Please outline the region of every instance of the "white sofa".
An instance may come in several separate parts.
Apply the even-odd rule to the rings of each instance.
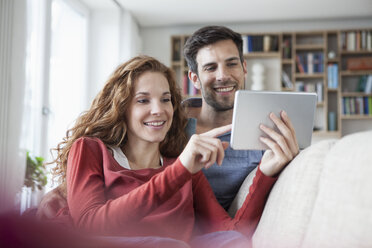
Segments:
[[[337,140],[325,140],[311,146],[300,153],[286,168],[281,174],[270,194],[259,224],[253,238],[253,247],[277,248],[284,247],[288,248],[295,247],[305,248],[310,247],[372,247],[372,131],[362,132],[349,135]],[[252,175],[250,175],[243,184],[243,186],[231,208],[230,213],[235,212],[237,207],[242,204],[251,181]]]

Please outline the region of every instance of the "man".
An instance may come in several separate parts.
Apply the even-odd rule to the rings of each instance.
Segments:
[[[184,52],[189,68],[188,76],[193,83],[202,93],[202,99],[193,99],[185,102],[186,111],[190,120],[187,128],[190,135],[202,133],[217,127],[230,124],[232,119],[235,92],[243,87],[247,71],[242,50],[242,40],[241,35],[225,27],[219,26],[209,26],[197,30],[187,41],[184,48]],[[271,139],[263,137],[262,141],[271,149],[265,151],[234,151],[229,147],[225,152],[225,156],[222,166],[213,166],[204,172],[213,189],[219,203],[227,210],[245,178],[259,163],[263,164],[268,163],[280,167],[286,164],[296,156],[299,150],[294,131],[287,116],[283,113],[280,119],[274,115],[271,118],[283,135],[263,126],[262,130],[269,132]],[[38,210],[38,216],[50,218],[54,216],[57,210],[67,205],[65,198],[65,189],[61,186],[45,196]],[[231,132],[219,137],[222,141],[230,141]]]
[[[202,133],[216,127],[228,124],[232,122],[233,109],[235,92],[244,87],[245,77],[247,72],[246,63],[243,56],[242,41],[241,35],[225,27],[217,26],[209,26],[197,30],[187,41],[184,48],[184,54],[189,67],[188,75],[195,87],[201,91],[202,95],[201,101],[191,100],[188,104],[188,115],[195,118],[196,123],[193,133]],[[203,171],[211,185],[216,196],[220,204],[227,210],[238,192],[241,185],[248,174],[260,163],[268,161],[262,158],[264,151],[237,151],[233,150],[229,147],[225,152],[225,157],[222,166],[213,166],[207,170]],[[285,159],[287,163],[298,153],[298,145],[294,134],[285,136],[277,135],[278,140],[284,138],[290,149],[286,153],[283,158],[281,153],[276,158],[269,149],[265,155],[272,163],[276,159]],[[230,141],[231,132],[219,137],[222,141]],[[283,129],[292,129],[287,126]],[[285,146],[282,150],[286,150]]]

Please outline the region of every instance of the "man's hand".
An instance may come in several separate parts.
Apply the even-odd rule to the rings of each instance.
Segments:
[[[38,208],[36,215],[38,219],[50,219],[56,216],[57,212],[61,209],[65,207],[67,207],[67,201],[64,195],[66,195],[65,192],[66,188],[64,183],[56,188],[49,192],[43,197],[41,202]]]
[[[200,134],[196,134],[192,135],[188,143],[183,151],[179,157],[181,162],[190,173],[195,174],[203,168],[208,168],[214,164],[216,161],[218,165],[221,165],[224,157],[224,151],[228,146],[228,142],[222,142],[217,137],[231,130],[231,125],[232,124],[213,129],[207,132]]]
[[[278,128],[281,133],[281,135],[272,129],[267,127],[264,125],[260,126],[261,130],[265,132],[270,138],[260,137],[260,140],[267,145],[270,149],[265,152],[261,161],[260,170],[267,176],[274,176],[280,172],[299,152],[299,148],[296,137],[295,131],[291,122],[288,116],[285,111],[281,111],[280,118],[279,118],[273,113],[270,114],[270,118]]]

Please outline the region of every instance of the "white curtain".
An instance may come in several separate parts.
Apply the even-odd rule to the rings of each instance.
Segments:
[[[0,211],[8,210],[9,208],[13,207],[16,193],[21,190],[23,184],[25,169],[25,151],[21,147],[21,129],[24,100],[25,70],[26,24],[26,0],[0,0]]]

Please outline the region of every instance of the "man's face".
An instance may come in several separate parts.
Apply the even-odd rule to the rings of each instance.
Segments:
[[[216,111],[225,111],[233,108],[234,102],[235,92],[243,87],[245,79],[246,69],[246,63],[241,64],[238,50],[235,44],[232,40],[223,40],[204,47],[199,50],[197,54],[196,59],[198,66],[198,75],[191,73],[190,76],[196,87],[201,90],[205,102],[212,107]]]

